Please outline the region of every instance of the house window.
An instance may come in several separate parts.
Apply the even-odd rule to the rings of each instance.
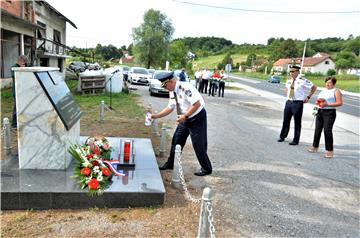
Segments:
[[[325,61],[325,64],[329,64],[330,62],[329,61]]]
[[[53,32],[53,41],[59,43],[61,43],[61,33],[59,31],[55,30]]]
[[[37,28],[37,38],[40,39],[46,39],[46,24],[43,23],[39,21],[37,21],[37,25],[41,26],[43,28]]]

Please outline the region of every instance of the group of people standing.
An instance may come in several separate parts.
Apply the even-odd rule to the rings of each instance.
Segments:
[[[288,135],[290,127],[291,118],[294,117],[294,135],[293,139],[288,145],[298,145],[300,139],[302,115],[303,113],[303,104],[308,102],[317,89],[317,86],[307,79],[300,75],[300,67],[295,65],[290,67],[290,76],[285,85],[285,92],[287,96],[287,100],[285,105],[283,117],[283,123],[278,142],[283,142]],[[327,77],[325,80],[325,87],[318,95],[319,107],[316,117],[315,131],[312,146],[308,150],[309,152],[314,153],[318,151],[322,131],[324,131],[325,140],[326,158],[333,158],[333,135],[332,130],[336,117],[336,110],[335,108],[342,105],[342,95],[339,89],[335,89],[336,81],[337,81],[335,77]],[[310,91],[308,95],[305,97],[306,91]]]
[[[225,81],[226,76],[224,70],[219,71],[216,67],[213,71],[210,71],[207,67],[201,70],[200,69],[195,72],[195,86],[198,90],[200,93],[204,93],[209,95],[214,96],[216,95],[216,91],[218,91],[218,96],[224,97]]]

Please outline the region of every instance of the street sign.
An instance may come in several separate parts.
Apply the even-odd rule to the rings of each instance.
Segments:
[[[231,70],[232,69],[231,64],[226,64],[225,69],[225,70],[228,74]]]

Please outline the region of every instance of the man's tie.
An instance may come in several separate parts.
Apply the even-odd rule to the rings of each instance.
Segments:
[[[174,96],[176,104],[177,115],[181,115],[182,114],[180,106],[178,102],[178,100],[176,92],[174,90]]]
[[[294,78],[290,87],[289,99],[290,99],[294,100],[295,96],[294,98],[294,84],[295,80]]]

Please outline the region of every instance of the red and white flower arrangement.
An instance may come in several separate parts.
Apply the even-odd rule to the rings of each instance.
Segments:
[[[102,136],[96,136],[94,137],[89,137],[83,145],[72,145],[69,149],[69,153],[77,160],[77,164],[75,168],[74,177],[77,179],[81,189],[88,189],[91,196],[92,195],[101,195],[105,189],[109,187],[112,181],[111,180],[113,174],[110,168],[104,162],[104,160],[109,159],[111,154],[111,147],[108,140]]]

